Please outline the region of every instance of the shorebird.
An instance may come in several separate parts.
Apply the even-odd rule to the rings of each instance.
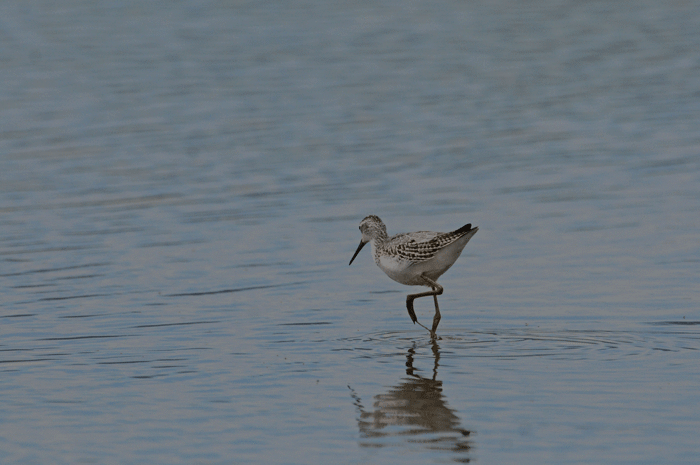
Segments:
[[[437,283],[437,279],[453,265],[470,239],[478,231],[478,227],[473,228],[468,224],[454,231],[446,233],[423,231],[400,234],[388,237],[385,225],[379,217],[371,215],[364,218],[359,225],[362,236],[361,241],[349,264],[350,266],[365,244],[371,242],[373,256],[376,264],[393,280],[405,285],[420,285],[430,287],[431,291],[408,295],[406,301],[408,313],[414,324],[417,323],[430,332],[432,338],[436,338],[436,330],[441,318],[437,297],[443,293],[443,287]],[[413,301],[417,298],[433,295],[435,306],[435,313],[431,330],[418,321],[413,306]]]

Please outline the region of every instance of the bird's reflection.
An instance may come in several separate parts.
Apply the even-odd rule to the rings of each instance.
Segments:
[[[408,349],[406,367],[407,377],[402,379],[400,383],[383,394],[375,395],[373,408],[369,410],[364,406],[361,399],[350,385],[351,394],[359,411],[358,423],[361,439],[360,445],[366,447],[382,447],[392,445],[403,445],[404,441],[413,444],[418,444],[428,449],[452,453],[454,462],[465,463],[470,461],[469,453],[472,445],[470,438],[472,431],[462,428],[459,419],[448,406],[442,391],[442,382],[437,377],[440,355],[438,343],[434,339],[432,346],[434,361],[432,376],[428,378],[417,374],[418,369],[414,368],[415,346]]]

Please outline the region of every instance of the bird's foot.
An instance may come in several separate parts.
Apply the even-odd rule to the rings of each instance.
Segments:
[[[408,313],[410,317],[414,324],[417,323],[417,319],[413,306],[413,299],[407,298],[406,304],[407,306]]]

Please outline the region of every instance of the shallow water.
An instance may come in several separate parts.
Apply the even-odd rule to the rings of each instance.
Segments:
[[[387,3],[203,3],[73,2],[0,5],[0,119],[0,272],[4,294],[0,306],[0,462],[5,463],[647,463],[696,463],[698,454],[699,383],[700,117],[700,11],[694,4],[641,2],[635,9],[601,2]],[[347,267],[360,238],[357,226],[366,214],[379,214],[392,234],[412,230],[453,230],[469,222],[481,228],[442,280],[440,339],[434,342],[406,315],[405,295],[412,290],[384,277],[365,250]],[[432,301],[419,298],[415,306],[421,322],[432,320]]]

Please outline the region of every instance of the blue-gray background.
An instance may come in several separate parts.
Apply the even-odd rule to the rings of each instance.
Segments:
[[[699,272],[700,260],[700,5],[696,2],[526,1],[206,2],[68,1],[2,2],[0,16],[0,462],[29,464],[420,463],[696,463],[700,451]],[[481,229],[443,279],[441,339],[432,345],[425,331],[411,324],[404,306],[407,289],[384,276],[365,251],[348,267],[360,237],[356,226],[368,213],[382,216],[391,234],[413,230],[453,230],[470,221]],[[429,322],[433,310],[429,299],[417,301],[418,318]]]

